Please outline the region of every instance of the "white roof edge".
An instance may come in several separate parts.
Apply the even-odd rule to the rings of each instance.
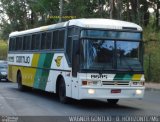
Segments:
[[[96,28],[113,29],[123,29],[123,27],[133,28],[137,28],[137,30],[142,31],[142,27],[141,27],[138,25],[137,24],[125,21],[109,19],[94,18],[88,19],[82,18],[84,19],[74,19],[64,22],[50,25],[46,26],[42,26],[40,27],[27,30],[22,31],[18,31],[12,32],[9,36],[9,37],[19,35],[27,34],[36,32],[46,30],[50,30],[54,28],[65,27],[68,25],[69,26],[75,25],[76,26],[90,28]]]
[[[71,26],[72,25],[76,25],[81,27],[96,28],[116,29],[122,29],[124,27],[133,28],[137,28],[137,30],[142,31],[142,27],[134,23],[125,21],[118,20],[108,19],[95,18],[87,19],[83,18],[85,19],[74,19],[69,21],[69,25]]]
[[[63,22],[55,24],[44,26],[39,27],[31,29],[20,31],[16,31],[9,34],[9,37],[14,36],[26,34],[40,32],[38,31],[50,30],[54,28],[64,27],[67,26],[68,22],[67,20],[67,22]]]

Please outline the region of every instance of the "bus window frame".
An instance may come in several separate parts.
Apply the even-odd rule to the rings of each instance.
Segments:
[[[11,51],[17,51],[15,50],[16,46],[16,37],[9,37],[9,47],[8,51],[10,52]],[[15,43],[13,47],[12,45],[10,48],[10,43],[13,45],[13,39],[11,43],[11,38],[14,39],[14,43]],[[14,47],[14,50],[13,48]]]
[[[22,49],[24,53],[26,51],[27,53],[30,49],[31,51],[31,45],[32,41],[31,43],[32,37],[32,35],[30,34],[26,34],[24,35],[23,36],[23,44],[24,42],[24,37],[26,36],[27,38],[27,35],[30,39],[29,49],[24,50],[26,49],[24,49],[24,44]]]
[[[17,36],[17,37],[15,37],[15,40],[16,40],[16,46],[15,46],[15,51],[19,51],[23,49],[23,36]],[[21,44],[20,47],[19,47],[19,45],[17,45],[17,41],[21,42]],[[17,40],[18,39],[18,40]],[[19,48],[20,48],[20,49]]]

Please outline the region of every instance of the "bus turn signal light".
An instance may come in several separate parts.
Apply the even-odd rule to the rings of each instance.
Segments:
[[[82,81],[82,85],[87,85],[87,81]]]

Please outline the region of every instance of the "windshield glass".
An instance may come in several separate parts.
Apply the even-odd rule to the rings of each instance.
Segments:
[[[116,41],[116,49],[117,65],[117,69],[127,69],[129,68],[131,70],[142,70],[142,66],[140,61],[141,57],[141,44],[140,42],[136,42],[122,41]]]
[[[113,57],[114,47],[114,42],[112,41],[104,40],[106,41],[98,40],[92,40],[86,39],[88,40],[84,40],[82,41],[83,49],[82,58],[83,62],[82,67],[85,69],[97,69],[105,67],[107,69],[112,69],[113,67],[113,61],[114,55]]]
[[[120,70],[136,70],[140,71],[142,70],[141,59],[142,55],[141,46],[141,42],[125,41],[113,40],[109,40],[91,39],[84,39],[82,40],[81,41],[81,67],[82,69],[101,70],[111,70],[115,69]]]

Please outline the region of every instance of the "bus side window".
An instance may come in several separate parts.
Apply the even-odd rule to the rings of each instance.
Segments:
[[[40,45],[40,34],[36,34],[32,35],[32,40],[31,49],[34,50],[38,50]]]
[[[31,39],[29,35],[25,36],[24,35],[23,46],[23,50],[30,50],[30,47]]]
[[[22,39],[24,38],[20,37],[16,37],[16,50],[21,50],[22,48]]]
[[[52,49],[57,49],[58,47],[58,36],[59,38],[58,34],[59,36],[59,31],[57,30],[55,31],[53,31],[52,46]]]
[[[42,32],[41,39],[41,49],[46,49],[46,32],[44,32],[43,34]]]
[[[52,34],[52,32],[47,32],[46,41],[46,49],[50,49],[51,47]]]
[[[15,50],[15,46],[16,42],[15,38],[10,38],[9,45],[9,51],[11,51]]]
[[[59,38],[58,45],[58,49],[64,49],[64,44],[65,34],[65,30],[60,30],[59,33]]]
[[[22,50],[22,45],[23,47],[22,43],[23,45],[23,37],[19,37],[19,43],[18,50]]]
[[[14,38],[13,43],[13,48],[12,46],[13,50],[16,50],[16,38]]]
[[[13,41],[12,39],[14,38],[10,38],[9,41],[9,51],[13,50],[12,49],[12,45]]]
[[[18,50],[18,47],[19,37],[16,37],[16,41],[15,50]]]

